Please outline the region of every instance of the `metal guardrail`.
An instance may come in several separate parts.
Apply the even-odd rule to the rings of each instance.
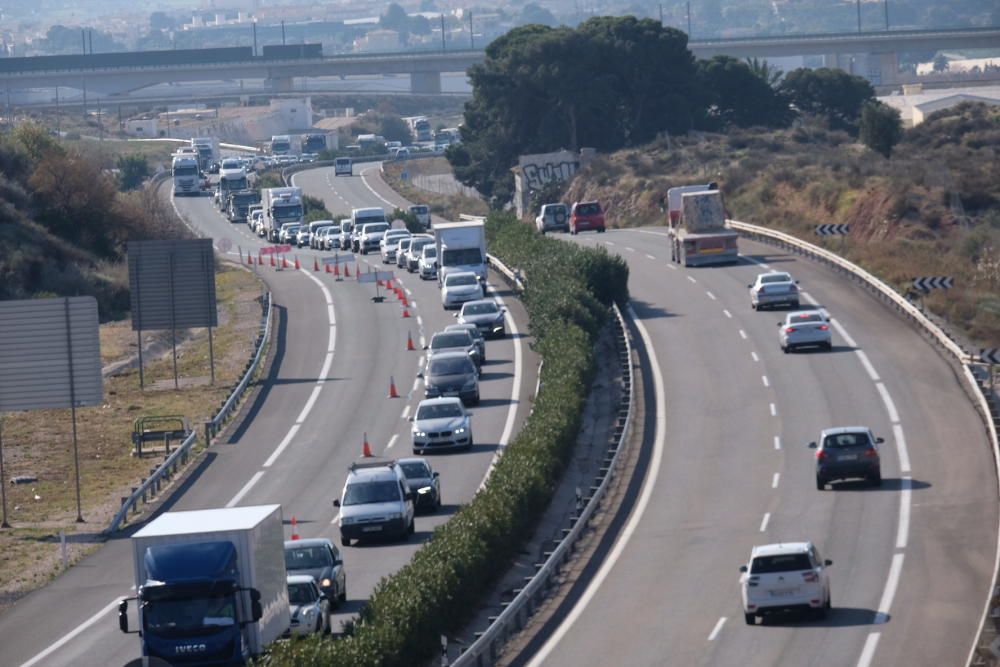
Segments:
[[[149,477],[143,478],[138,486],[133,488],[130,496],[121,498],[121,506],[103,533],[109,535],[119,530],[130,514],[138,513],[140,503],[146,503],[158,494],[163,484],[170,481],[180,467],[186,465],[191,450],[197,440],[197,432],[193,429],[173,452],[169,452],[166,458],[160,465],[150,471]],[[270,292],[263,294],[263,314],[260,334],[255,342],[255,354],[249,362],[241,379],[213,419],[205,423],[205,440],[207,446],[221,426],[230,416],[257,369],[261,360],[265,344],[269,338],[272,304]]]
[[[974,358],[952,339],[943,329],[933,322],[903,296],[879,279],[855,264],[829,251],[785,233],[734,220],[728,220],[730,227],[747,237],[787,248],[835,266],[859,281],[909,318],[957,361],[962,367],[964,377],[971,391],[971,397],[982,415],[992,447],[996,472],[1000,475],[1000,443],[998,439],[998,429],[990,407],[990,402],[971,370],[970,365]],[[981,642],[994,598],[1000,598],[997,594],[997,585],[1000,574],[1000,527],[998,527],[998,537],[993,576],[988,597],[986,601],[976,637],[965,665],[985,664],[975,662],[978,648],[988,650]]]
[[[522,294],[525,289],[523,273],[519,270],[512,270],[509,268],[495,256],[487,254],[487,261],[489,266],[501,273],[514,289],[516,294]]]
[[[622,403],[615,428],[616,440],[607,453],[594,486],[589,487],[591,493],[579,515],[571,517],[570,527],[564,530],[564,536],[537,571],[491,623],[451,664],[455,667],[486,667],[494,663],[503,644],[515,634],[524,628],[528,620],[546,596],[561,568],[570,558],[575,544],[600,504],[616,469],[626,440],[631,433],[635,402],[633,386],[632,349],[624,316],[618,306],[613,306],[620,344],[624,349],[619,353],[623,366],[623,379],[628,396]],[[490,263],[509,279],[518,281],[522,290],[524,285],[514,273],[495,257],[489,256]]]

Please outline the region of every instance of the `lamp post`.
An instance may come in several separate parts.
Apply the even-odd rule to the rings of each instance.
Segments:
[[[253,56],[257,56],[257,19],[255,16],[252,21],[253,48]]]

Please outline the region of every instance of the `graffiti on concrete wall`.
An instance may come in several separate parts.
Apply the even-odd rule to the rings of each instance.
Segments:
[[[572,178],[579,167],[579,157],[574,153],[565,150],[546,154],[525,155],[519,157],[519,165],[527,187],[531,190],[537,190],[549,183],[555,181],[566,181]]]

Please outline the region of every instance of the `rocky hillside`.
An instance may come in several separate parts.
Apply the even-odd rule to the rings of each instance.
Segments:
[[[969,104],[940,112],[906,134],[889,160],[871,151],[844,134],[806,123],[792,129],[772,132],[738,131],[724,135],[703,135],[663,139],[641,149],[603,156],[578,174],[562,197],[567,201],[597,198],[606,205],[610,226],[663,224],[658,201],[669,187],[712,180],[720,182],[731,218],[784,230],[847,255],[905,293],[913,275],[954,275],[958,287],[926,298],[927,306],[965,331],[975,341],[991,347],[1000,344],[1000,118],[1000,108]],[[847,223],[852,226],[844,250],[839,239],[825,241],[814,236],[816,224]]]

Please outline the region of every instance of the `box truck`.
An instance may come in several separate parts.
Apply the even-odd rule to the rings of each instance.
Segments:
[[[142,656],[161,659],[174,666],[243,664],[291,627],[284,558],[284,537],[280,505],[270,505],[164,513],[132,536],[136,597],[122,599],[119,605],[119,628],[124,632],[135,632],[141,637]],[[138,621],[136,630],[129,630],[128,601],[136,601]]]
[[[680,193],[679,215],[675,216],[673,202],[670,209],[671,219],[668,233],[671,240],[671,260],[686,266],[697,266],[738,262],[737,232],[726,227],[726,216],[721,192],[716,189],[686,190]],[[667,192],[669,202],[672,192],[677,189],[672,189]]]
[[[434,225],[434,231],[438,268],[438,281],[441,285],[448,273],[468,271],[476,273],[481,282],[485,282],[487,274],[486,240],[484,222],[478,221],[438,223]]]
[[[198,155],[199,163],[202,170],[208,170],[209,166],[212,162],[217,162],[221,157],[219,141],[218,137],[195,137],[190,139],[191,147],[195,149]]]

